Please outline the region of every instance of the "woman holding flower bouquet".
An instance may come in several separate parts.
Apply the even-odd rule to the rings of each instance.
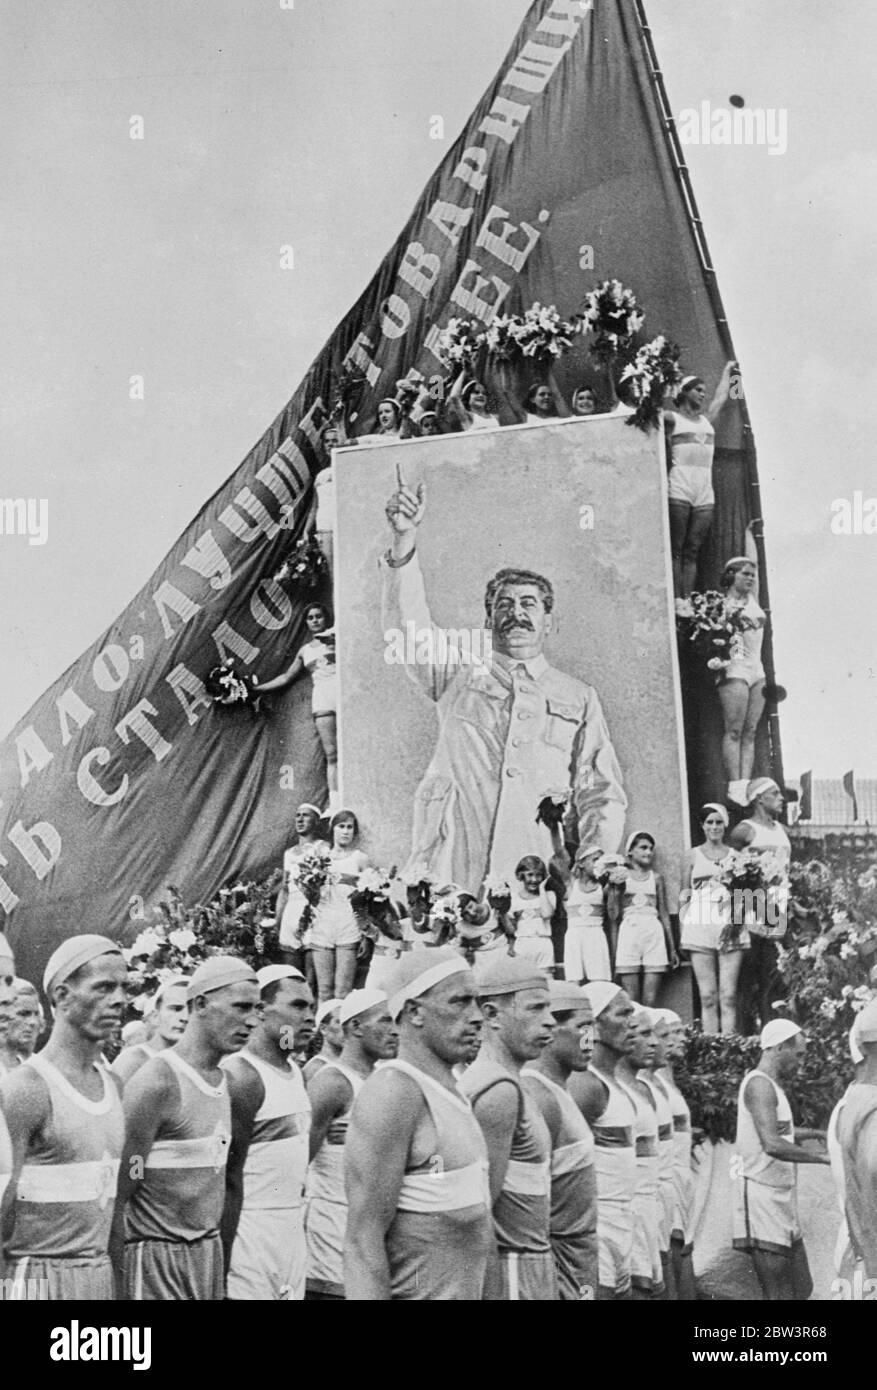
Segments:
[[[690,851],[684,866],[680,897],[681,950],[690,952],[701,1004],[701,1021],[704,1034],[734,1034],[737,1030],[737,990],[744,950],[750,946],[749,932],[743,927],[732,923],[731,896],[721,877],[733,857],[733,852],[723,839],[730,823],[727,809],[719,803],[706,803],[700,812],[705,841]]]
[[[720,584],[726,595],[726,604],[738,609],[740,630],[735,637],[728,664],[723,670],[718,690],[724,725],[722,756],[728,783],[728,800],[742,806],[747,805],[746,789],[753,772],[756,733],[764,708],[765,669],[760,658],[766,617],[757,600],[758,572],[756,563],[743,555],[726,561]]]
[[[302,803],[296,810],[293,823],[297,841],[285,851],[283,858],[283,881],[276,905],[278,940],[285,962],[301,969],[305,968],[304,952],[308,951],[309,941],[302,923],[308,904],[308,899],[297,881],[299,867],[305,855],[316,847],[328,848],[319,833],[321,814],[317,807],[309,803]]]
[[[457,423],[463,432],[480,431],[499,427],[500,421],[497,414],[491,412],[487,390],[482,381],[475,378],[466,379],[465,373],[460,372],[448,396],[448,417]]]
[[[361,935],[349,898],[357,885],[361,872],[370,865],[369,856],[354,847],[359,834],[358,820],[352,811],[340,810],[330,820],[331,847],[329,851],[330,867],[329,877],[314,908],[310,939],[316,975],[319,1003],[334,998],[343,999],[353,987]]]
[[[304,674],[310,675],[312,680],[312,713],[316,729],[326,760],[327,783],[330,795],[330,807],[333,794],[337,792],[337,734],[336,730],[337,688],[334,633],[328,608],[320,603],[309,604],[305,614],[305,622],[312,639],[301,648],[287,670],[269,681],[254,683],[254,689],[261,693],[284,689]]]
[[[714,508],[712,473],[715,438],[714,425],[730,396],[731,379],[738,366],[731,360],[726,365],[712,401],[704,413],[706,389],[703,379],[693,374],[682,379],[675,396],[676,410],[664,410],[664,420],[668,457],[668,486],[674,591],[678,600],[686,598],[695,586],[699,553],[711,526]]]

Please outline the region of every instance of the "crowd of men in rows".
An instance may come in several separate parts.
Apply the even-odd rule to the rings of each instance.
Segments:
[[[453,947],[403,955],[383,989],[361,989],[320,1006],[322,1050],[300,1069],[317,1024],[311,988],[293,965],[271,965],[256,973],[239,957],[215,956],[161,988],[152,1042],[127,1048],[108,1069],[101,1054],[125,1007],[127,967],[119,946],[101,935],[66,940],[50,958],[42,984],[54,1017],[48,1043],[0,1079],[0,1190],[3,1194],[4,1278],[23,1298],[160,1300],[555,1300],[693,1298],[691,1122],[672,1070],[685,1045],[681,1021],[672,1011],[637,1007],[616,983],[555,983],[526,958],[502,957],[476,972]],[[785,1089],[804,1044],[799,1028],[777,1019],[763,1029],[761,1061],[740,1086],[734,1244],[750,1251],[767,1298],[808,1298],[812,1288],[795,1209],[795,1165],[829,1160],[796,1140]],[[860,1074],[831,1119],[852,1251],[867,1276],[877,1276],[877,1002],[858,1016],[856,1037]]]

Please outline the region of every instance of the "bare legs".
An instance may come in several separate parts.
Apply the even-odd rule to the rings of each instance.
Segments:
[[[633,1002],[643,1004],[647,1007],[655,1007],[657,1003],[663,972],[646,970],[639,972],[618,974],[621,987]]]
[[[701,1004],[701,1022],[704,1034],[734,1034],[737,1030],[737,991],[743,951],[723,952],[705,951],[691,951],[691,961],[697,983]]]
[[[710,529],[714,510],[713,506],[694,508],[687,502],[671,499],[669,503],[670,529],[674,592],[677,598],[687,598],[695,586],[699,552]]]
[[[327,784],[330,792],[337,792],[338,787],[337,770],[337,747],[336,714],[332,713],[315,713],[313,717],[319,739],[321,743],[326,761],[327,777]]]
[[[724,733],[722,744],[722,754],[725,773],[730,782],[741,780],[747,781],[751,778],[754,761],[756,731],[764,708],[764,679],[760,680],[750,687],[745,680],[732,678],[719,685],[718,693],[723,715]]]
[[[333,998],[343,998],[351,991],[356,970],[357,956],[357,945],[333,947],[314,947],[312,953],[316,973],[318,997],[320,1003]]]

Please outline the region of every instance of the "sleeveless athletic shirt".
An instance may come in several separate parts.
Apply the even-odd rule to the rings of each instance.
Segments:
[[[551,1190],[551,1210],[550,1231],[552,1235],[563,1236],[575,1235],[592,1228],[593,1212],[590,1207],[593,1195],[595,1139],[587,1122],[568,1091],[537,1070],[525,1067],[522,1074],[544,1086],[557,1101],[561,1115],[561,1128],[550,1162]]]
[[[307,1197],[347,1207],[344,1171],[344,1150],[349,1124],[350,1108],[343,1114],[335,1117],[330,1124],[325,1139],[310,1163],[307,1176]],[[325,1076],[328,1070],[336,1070],[349,1082],[352,1093],[351,1105],[364,1083],[364,1078],[341,1062],[327,1061],[321,1069],[321,1074]]]
[[[684,1097],[669,1072],[664,1071],[661,1078],[664,1082],[669,1094],[673,1123],[674,1171],[674,1210],[671,1234],[681,1237],[685,1243],[689,1239],[694,1193],[694,1180],[691,1166],[692,1140],[690,1110]]]
[[[231,1135],[230,1099],[224,1074],[219,1086],[213,1086],[173,1051],[164,1051],[157,1060],[172,1069],[180,1093],[176,1119],[165,1125],[146,1158],[143,1180],[136,1187],[127,1209],[127,1239],[133,1241],[148,1239],[192,1242],[218,1230],[225,1199],[225,1170]]]
[[[474,1105],[478,1098],[500,1082],[512,1083],[518,1095],[518,1117],[512,1139],[511,1152],[501,1192],[492,1208],[498,1249],[502,1252],[522,1254],[550,1252],[549,1232],[550,1226],[551,1181],[550,1172],[551,1145],[550,1134],[540,1113],[516,1078],[500,1067],[486,1062],[482,1067],[476,1062],[459,1083]]]
[[[791,856],[791,846],[789,838],[782,825],[776,822],[770,828],[753,819],[745,819],[739,823],[748,827],[753,831],[753,837],[746,848],[758,851],[769,851],[775,854],[784,864],[787,871]],[[759,921],[748,924],[750,933],[770,939],[779,939],[785,935],[787,925],[788,881],[787,877],[785,883],[768,888],[768,902],[776,905],[779,921],[772,924]],[[758,916],[763,919],[764,913],[759,912]]]
[[[564,905],[566,909],[568,926],[585,927],[595,927],[602,930],[604,918],[604,891],[602,885],[597,884],[591,889],[584,889],[579,880],[574,879],[567,894]]]
[[[600,1116],[591,1123],[595,1146],[594,1157],[600,1203],[615,1203],[627,1208],[633,1197],[637,1181],[634,1129],[636,1114],[633,1101],[629,1093],[611,1078],[590,1064],[587,1070],[602,1083],[609,1093],[606,1107]]]
[[[290,1061],[286,1076],[245,1049],[235,1055],[256,1071],[264,1085],[264,1099],[256,1115],[243,1172],[243,1205],[246,1210],[288,1210],[297,1208],[302,1204],[308,1160],[308,1139],[310,1127],[311,1107],[299,1069]]]
[[[106,1255],[113,1214],[119,1166],[124,1140],[124,1115],[118,1091],[104,1067],[96,1066],[105,1090],[101,1101],[92,1101],[80,1093],[52,1063],[39,1054],[22,1064],[39,1074],[49,1092],[50,1116],[28,1151],[17,1185],[14,1227],[6,1250],[9,1262],[31,1256],[50,1258],[83,1258]]]
[[[396,1215],[387,1232],[386,1243],[393,1299],[480,1301],[486,1267],[490,1236],[490,1199],[486,1143],[469,1101],[460,1091],[452,1092],[425,1073],[399,1058],[383,1063],[381,1071],[395,1070],[411,1078],[420,1088],[436,1133],[436,1153],[422,1166],[406,1169],[398,1198]]]
[[[629,875],[625,881],[622,897],[622,917],[647,915],[657,917],[657,889],[654,871],[649,871],[645,878],[639,879]]]
[[[768,1080],[776,1093],[777,1105],[778,1134],[794,1143],[794,1128],[791,1109],[785,1093],[770,1077],[756,1068],[745,1075],[738,1091],[737,1124],[735,1148],[743,1163],[742,1176],[762,1184],[780,1189],[793,1189],[796,1184],[796,1164],[770,1157],[764,1150],[752,1116],[745,1103],[745,1091],[750,1080],[757,1075]]]

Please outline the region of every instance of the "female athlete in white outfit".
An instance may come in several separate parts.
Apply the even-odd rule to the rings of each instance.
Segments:
[[[328,609],[323,604],[315,603],[308,606],[304,618],[311,638],[299,651],[290,666],[280,675],[266,682],[259,682],[256,688],[261,692],[284,689],[305,673],[312,678],[312,712],[315,726],[326,760],[327,778],[331,809],[333,796],[337,791],[337,741],[336,724],[337,702],[337,677],[335,657],[335,639]]]
[[[757,602],[758,572],[756,563],[743,556],[730,559],[724,567],[721,583],[728,599],[738,603],[743,615],[753,626],[740,634],[738,651],[724,671],[718,688],[724,723],[722,753],[725,772],[729,780],[728,799],[739,805],[747,805],[746,788],[753,772],[756,732],[764,707],[765,672],[761,657],[766,615]]]
[[[700,812],[705,841],[690,851],[684,865],[680,904],[681,948],[690,952],[701,1003],[702,1028],[705,1034],[736,1033],[737,990],[743,952],[749,945],[749,933],[744,928],[731,932],[732,902],[730,892],[718,879],[733,852],[723,839],[730,820],[727,811],[720,803],[707,803]]]
[[[676,410],[664,410],[664,420],[669,467],[668,488],[674,592],[677,598],[687,598],[695,585],[699,552],[711,526],[714,507],[712,472],[715,438],[714,425],[730,394],[731,376],[738,369],[735,362],[727,362],[714,397],[705,413],[706,388],[700,376],[684,377],[675,397]]]
[[[649,832],[637,832],[629,837],[626,847],[629,865],[626,880],[614,890],[621,897],[621,916],[615,953],[615,972],[621,986],[631,1000],[653,1008],[656,1003],[662,975],[670,969],[676,969],[679,963],[672,937],[663,877],[652,869],[655,847],[654,837]]]
[[[530,959],[541,969],[552,971],[554,963],[554,953],[551,934],[551,921],[556,909],[556,895],[547,889],[548,873],[545,863],[538,856],[525,856],[516,867],[516,877],[521,886],[520,892],[512,894],[510,915],[515,931],[514,955]]]

